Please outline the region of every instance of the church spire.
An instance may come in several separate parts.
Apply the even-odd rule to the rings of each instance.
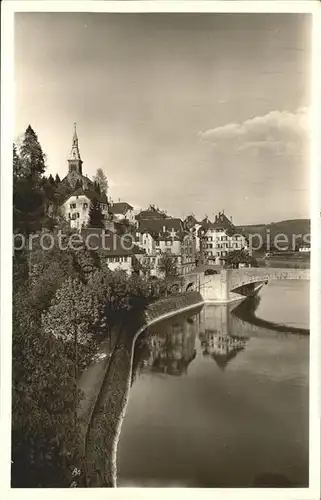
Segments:
[[[74,123],[74,132],[72,142],[72,148],[69,157],[68,161],[69,165],[69,172],[75,170],[79,173],[82,174],[82,163],[83,163],[81,159],[79,149],[77,132],[76,127],[76,123]]]

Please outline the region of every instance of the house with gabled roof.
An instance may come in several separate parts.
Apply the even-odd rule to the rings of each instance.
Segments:
[[[106,194],[98,194],[92,190],[83,190],[82,188],[78,188],[70,195],[66,199],[60,208],[61,214],[69,223],[71,228],[74,228],[79,230],[87,225],[89,218],[90,204],[95,197],[99,202],[102,213],[107,224],[109,217],[108,202]]]
[[[135,224],[136,220],[133,206],[126,202],[122,202],[121,201],[114,203],[112,202],[110,206],[110,212],[113,216],[114,220],[117,221],[127,220],[130,224]]]
[[[202,222],[198,221],[193,214],[191,214],[185,218],[183,223],[185,229],[193,234],[195,241],[195,248],[196,252],[200,252],[200,239],[198,233],[199,230],[202,225]]]
[[[153,205],[150,205],[147,210],[143,210],[136,215],[136,220],[139,222],[146,219],[165,219],[169,218],[167,214],[163,211]]]
[[[192,233],[185,230],[181,219],[175,218],[158,218],[154,219],[144,219],[139,222],[136,234],[136,244],[146,251],[145,260],[149,259],[152,274],[157,274],[157,267],[162,255],[166,253],[172,256],[175,261],[178,270],[180,274],[186,274],[192,271],[195,267],[195,240]]]
[[[108,266],[111,271],[120,270],[124,271],[131,276],[135,269],[135,264],[141,260],[145,253],[145,251],[134,244],[133,240],[128,235],[120,236],[113,232],[96,228],[83,228],[80,233],[85,247],[96,251],[100,251]]]
[[[249,244],[243,232],[236,228],[231,220],[223,212],[219,212],[215,217],[214,223],[207,218],[202,221],[202,224],[198,232],[200,239],[201,253],[205,262],[216,264],[222,264],[224,261],[224,257],[231,251],[244,249],[250,252]]]

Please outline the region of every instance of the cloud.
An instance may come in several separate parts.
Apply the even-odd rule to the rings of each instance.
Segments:
[[[200,133],[201,139],[212,144],[217,148],[228,146],[231,150],[242,151],[254,149],[266,149],[277,154],[296,154],[303,150],[308,134],[309,127],[308,108],[302,107],[293,112],[276,110],[270,112],[265,115],[256,117],[246,120],[241,123],[231,123],[208,130]]]

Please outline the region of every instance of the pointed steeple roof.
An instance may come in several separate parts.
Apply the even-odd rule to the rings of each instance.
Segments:
[[[69,160],[81,160],[79,149],[78,139],[76,127],[76,123],[74,123],[74,131],[72,143],[72,148],[70,154]]]

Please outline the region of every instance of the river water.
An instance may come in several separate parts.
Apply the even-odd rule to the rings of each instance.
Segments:
[[[239,318],[238,306],[209,306],[159,323],[141,335],[136,345],[133,379],[127,410],[122,426],[117,455],[117,486],[154,487],[221,487],[282,486],[301,487],[308,486],[308,420],[309,336],[278,331],[272,327],[263,328]],[[260,291],[260,300],[255,303],[255,316],[283,325],[289,324],[298,328],[308,328],[308,281],[273,281]]]

